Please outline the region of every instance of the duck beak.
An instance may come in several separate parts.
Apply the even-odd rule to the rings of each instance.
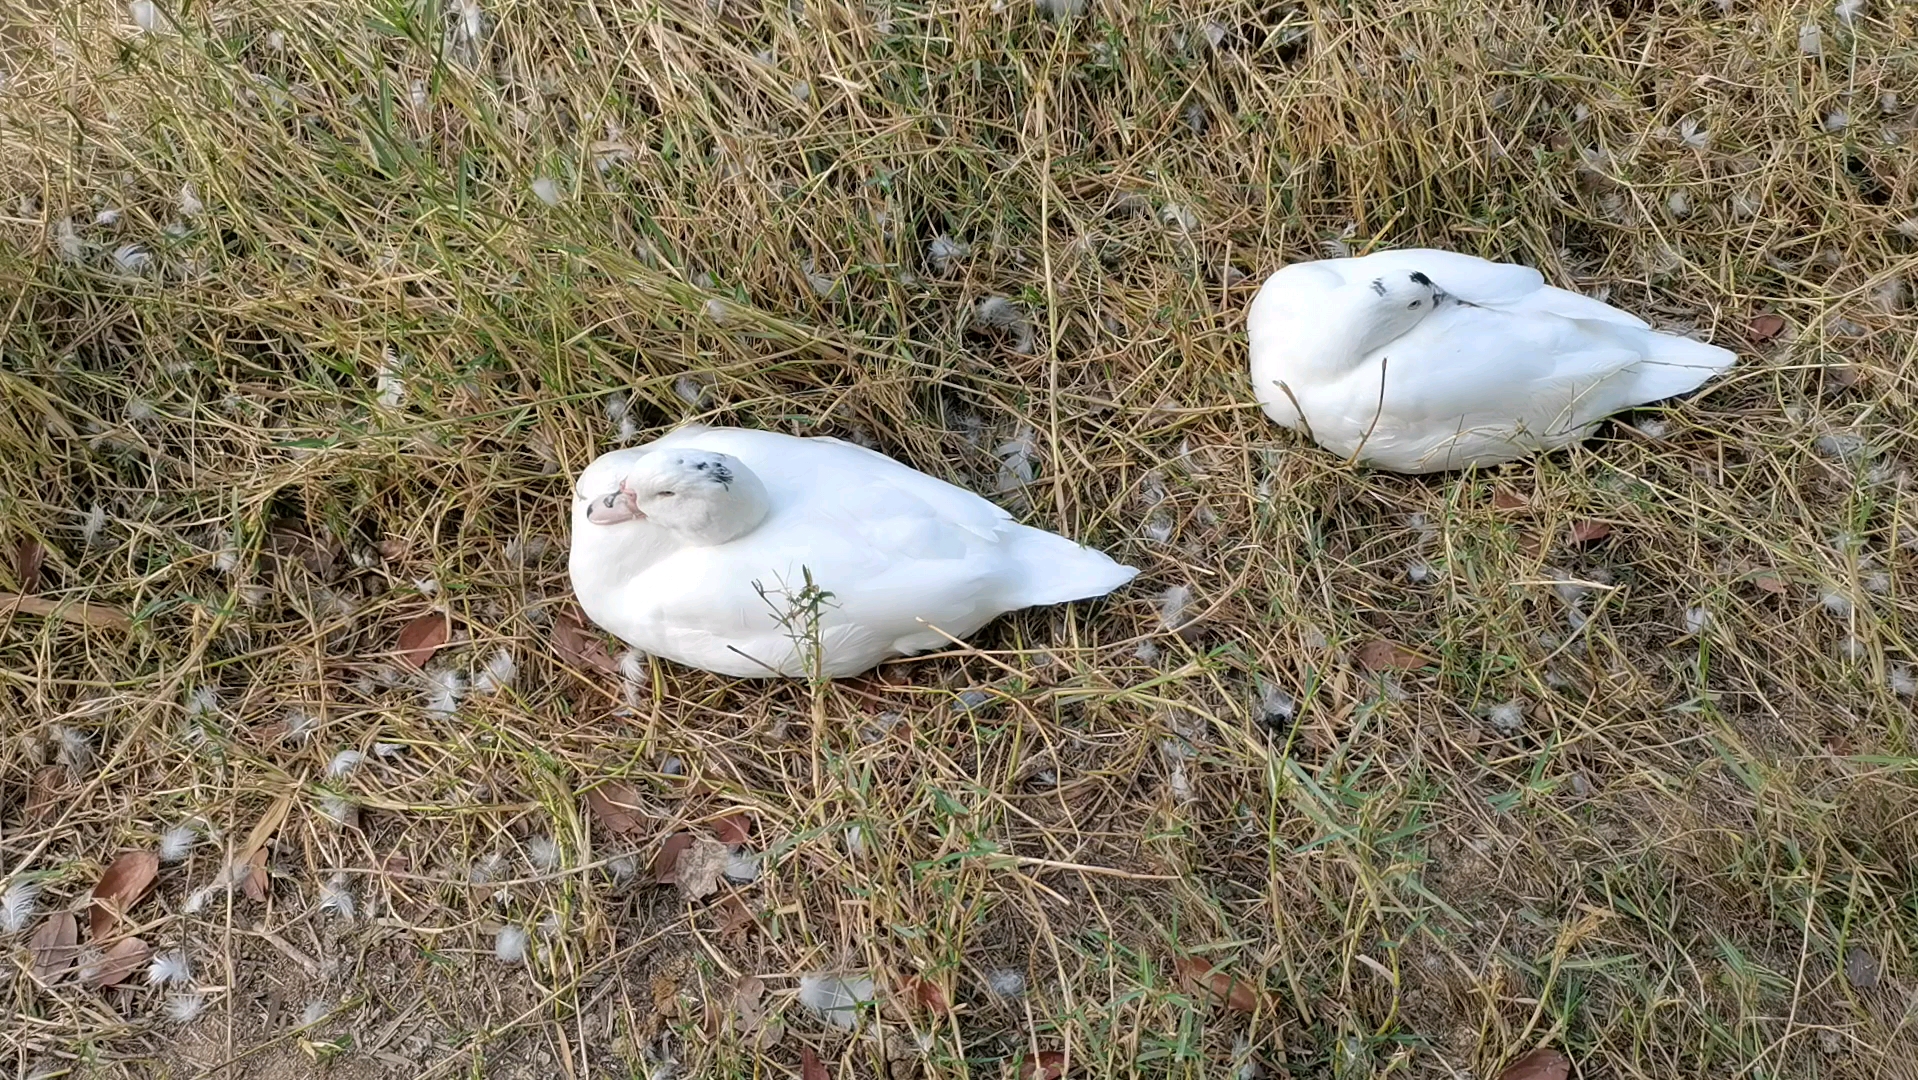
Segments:
[[[589,523],[597,525],[608,525],[626,521],[644,519],[645,515],[638,510],[636,496],[622,484],[621,489],[595,498],[587,505],[586,518]]]

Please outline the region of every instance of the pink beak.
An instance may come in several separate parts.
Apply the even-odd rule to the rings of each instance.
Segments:
[[[646,516],[638,510],[636,495],[623,484],[618,491],[596,498],[588,505],[586,516],[589,524],[606,525],[632,520],[642,519]]]

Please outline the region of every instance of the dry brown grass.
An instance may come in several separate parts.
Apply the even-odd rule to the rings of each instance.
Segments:
[[[38,883],[41,911],[80,906],[105,863],[191,820],[205,835],[133,915],[144,940],[190,954],[205,1013],[174,1024],[167,990],[37,984],[19,932],[2,935],[0,1050],[21,1075],[569,1077],[796,1075],[803,1042],[841,1075],[1009,1076],[1028,1053],[1064,1050],[1090,1076],[1481,1077],[1535,1044],[1562,1046],[1588,1078],[1917,1076],[1911,669],[1918,589],[1912,277],[1918,266],[1918,12],[1877,0],[1847,29],[1827,5],[1555,2],[1109,4],[1054,22],[1025,5],[485,2],[477,40],[451,4],[422,0],[195,3],[175,31],[135,34],[118,5],[32,0],[0,15],[0,538],[46,549],[37,584],[0,568],[0,588],[132,615],[132,631],[21,612],[0,615],[0,886]],[[618,680],[558,663],[549,626],[564,598],[565,475],[620,440],[615,393],[640,437],[686,419],[853,436],[951,481],[994,491],[1000,445],[1030,428],[1039,474],[1006,505],[1144,568],[1111,602],[1009,618],[961,650],[825,689],[741,684],[658,664],[629,709]],[[1329,244],[1437,244],[1512,260],[1743,352],[1736,374],[1689,403],[1641,412],[1584,448],[1490,475],[1405,479],[1353,471],[1269,426],[1249,404],[1240,313],[1262,274]],[[737,892],[760,925],[725,934],[730,908],[620,875],[664,838],[742,807],[764,872]],[[440,716],[392,661],[401,625],[440,603],[461,635],[434,663],[470,676],[500,647],[518,658],[516,685]],[[959,1010],[881,1009],[847,1037],[794,1003],[799,975],[825,969],[933,979]],[[270,903],[204,890],[277,808]],[[1251,1016],[1211,1007],[1173,974],[1188,953],[1259,982],[1266,1002]],[[790,1032],[764,1055],[725,1018],[735,979],[753,974]],[[595,824],[582,792],[608,777],[633,784],[649,820],[627,837]],[[1380,678],[1353,661],[1380,636],[1426,650],[1433,666]],[[994,295],[1030,313],[1031,346],[973,316]],[[1168,633],[1159,597],[1187,587],[1197,622]],[[504,925],[531,929],[530,961],[494,959]],[[336,874],[355,899],[353,918],[320,906]],[[943,271],[927,255],[942,233],[968,245]],[[1780,314],[1784,334],[1752,348],[1748,325]],[[1593,520],[1611,536],[1573,549],[1567,528]],[[1025,974],[1022,997],[987,991],[1001,970]],[[303,741],[276,730],[295,709],[313,718]],[[383,356],[406,393],[379,403]],[[329,778],[342,749],[368,761]]]

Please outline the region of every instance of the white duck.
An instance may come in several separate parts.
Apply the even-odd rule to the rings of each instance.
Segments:
[[[864,448],[828,437],[801,438],[757,430],[685,427],[643,446],[606,453],[581,472],[574,491],[570,572],[577,598],[590,619],[640,650],[706,670],[739,677],[809,676],[816,641],[820,672],[829,677],[856,675],[889,658],[943,646],[1011,610],[1101,596],[1130,580],[1138,572],[1065,538],[1014,522],[1007,512],[984,499]],[[829,595],[817,608],[817,637],[802,595],[808,579]]]
[[[1422,473],[1496,464],[1582,440],[1606,415],[1692,390],[1736,362],[1732,351],[1652,330],[1640,319],[1594,299],[1545,285],[1538,270],[1440,250],[1408,249],[1288,265],[1268,278],[1247,312],[1251,376],[1264,412],[1283,427],[1300,428],[1327,450],[1367,465],[1400,473]]]

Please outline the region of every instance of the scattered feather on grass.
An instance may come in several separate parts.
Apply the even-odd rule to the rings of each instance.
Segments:
[[[1187,625],[1190,621],[1188,614],[1193,598],[1191,590],[1183,585],[1174,585],[1163,591],[1158,598],[1159,613],[1161,626],[1166,630],[1175,631]]]
[[[362,752],[352,749],[343,749],[333,756],[326,769],[326,774],[329,778],[338,779],[346,777],[358,769],[365,760],[365,756]]]
[[[529,839],[526,849],[529,861],[534,868],[542,872],[550,872],[559,866],[562,856],[561,848],[555,839],[549,836],[541,835]]]
[[[941,233],[928,244],[927,255],[928,264],[936,272],[943,275],[952,272],[970,254],[969,245]]]
[[[191,966],[187,956],[183,950],[171,950],[155,954],[149,963],[146,974],[147,981],[150,985],[161,986],[177,985],[182,986],[190,985],[193,981]]]
[[[797,998],[803,1006],[815,1013],[828,1023],[843,1030],[852,1031],[857,1025],[860,1007],[874,1002],[874,980],[867,976],[818,972],[801,976]]]
[[[36,882],[16,880],[0,895],[0,932],[11,934],[23,931],[32,923],[37,912],[40,887]]]
[[[221,710],[217,689],[210,685],[203,684],[192,689],[185,698],[184,705],[187,716],[191,719],[203,719],[219,715]]]
[[[510,649],[503,647],[493,653],[473,680],[473,689],[475,693],[486,695],[495,694],[512,686],[518,673],[517,663]]]
[[[530,937],[526,929],[520,926],[510,924],[501,928],[496,935],[494,947],[494,956],[502,963],[515,965],[523,963],[526,959]]]
[[[333,915],[351,921],[357,916],[358,903],[345,875],[342,873],[334,875],[320,886],[317,906],[320,912]]]
[[[1027,978],[1023,971],[1011,968],[999,968],[986,971],[986,986],[990,993],[999,998],[1010,1000],[1023,996],[1027,988]]]
[[[203,1014],[206,1004],[206,997],[193,993],[173,993],[166,998],[164,1008],[165,1014],[172,1023],[179,1025],[189,1024],[196,1020]]]
[[[1888,688],[1897,696],[1910,698],[1918,695],[1918,677],[1915,677],[1912,666],[1907,664],[1895,664],[1890,667],[1887,678]]]
[[[758,879],[761,868],[761,857],[758,853],[735,851],[729,854],[722,875],[728,880],[737,884],[748,884]]]
[[[467,690],[466,679],[455,670],[441,667],[428,672],[425,676],[425,709],[431,715],[442,718],[450,717],[456,713]]]
[[[198,831],[191,822],[185,822],[168,829],[162,836],[158,845],[158,853],[162,862],[169,863],[179,862],[187,857],[198,840]]]
[[[82,535],[86,544],[91,547],[99,546],[103,539],[108,517],[103,506],[95,502],[85,516],[82,526]]]
[[[1516,701],[1511,701],[1493,706],[1485,711],[1485,719],[1498,732],[1505,735],[1515,734],[1524,728],[1524,712],[1523,703]]]

